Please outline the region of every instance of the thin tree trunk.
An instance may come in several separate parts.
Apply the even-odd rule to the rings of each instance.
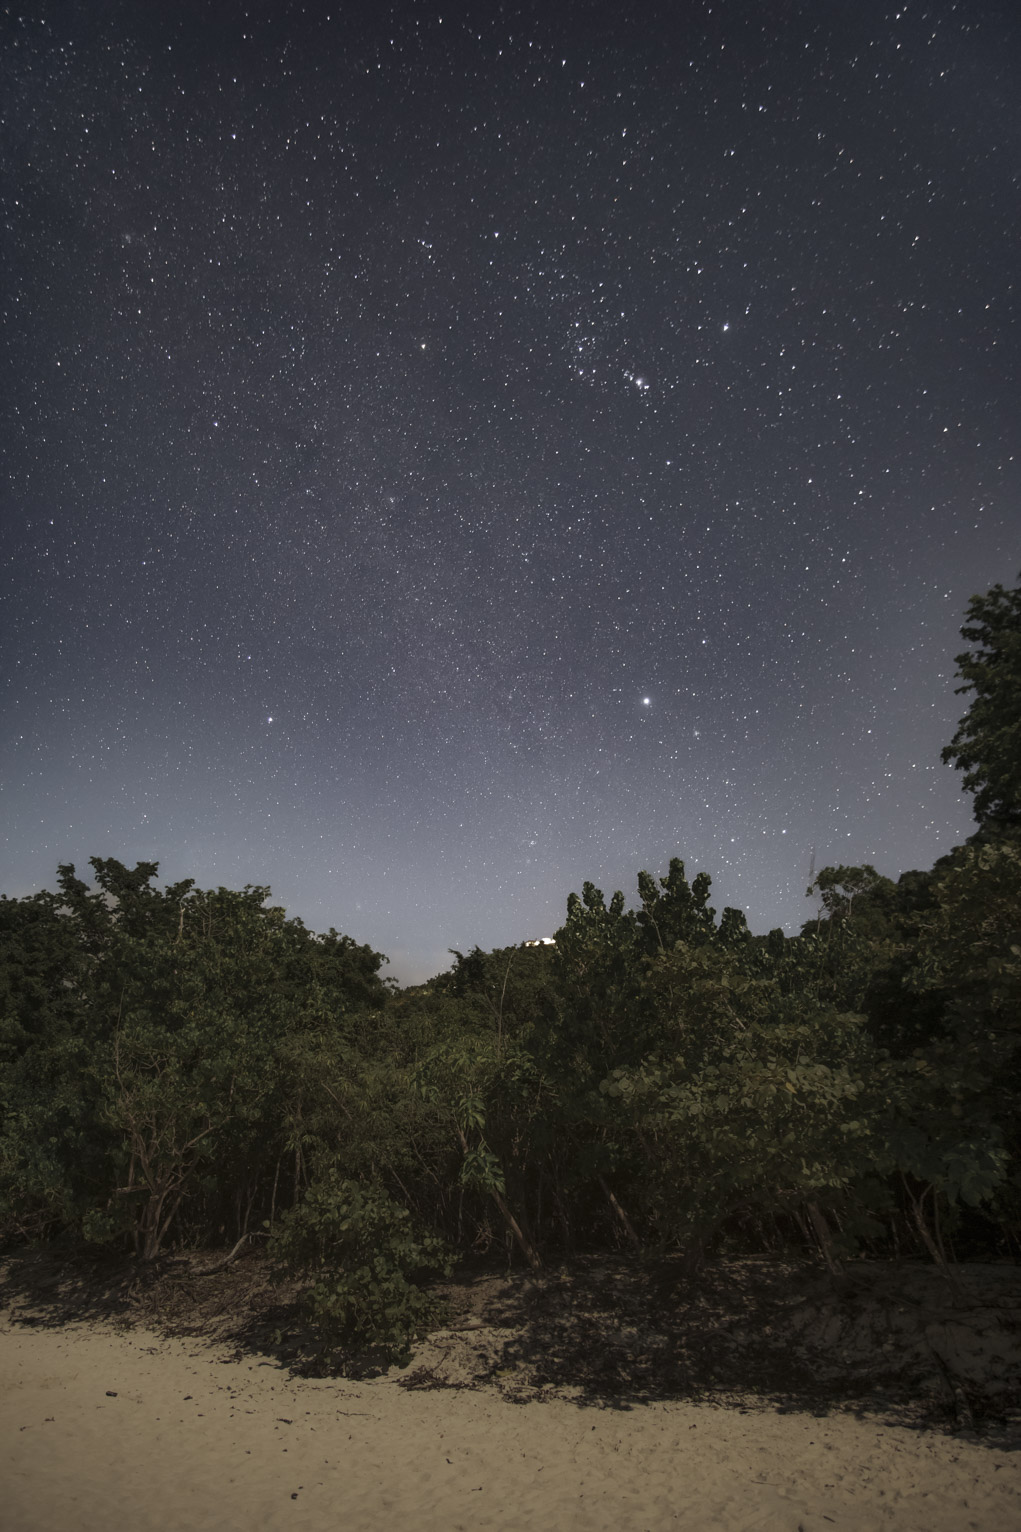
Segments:
[[[269,1220],[271,1229],[275,1219],[275,1210],[277,1193],[282,1157],[281,1155],[277,1160],[271,1196],[271,1203],[270,1216]]]
[[[811,1248],[812,1242],[812,1237],[810,1229],[799,1207],[794,1205],[791,1211],[801,1233],[807,1247]]]
[[[504,975],[497,1018],[497,1056],[502,1058],[503,1046],[503,1010],[507,985],[510,971],[516,951],[512,949]]]
[[[600,1175],[599,1183],[607,1198],[613,1211],[624,1230],[630,1243],[635,1250],[641,1250],[641,1242],[625,1210],[604,1178]]]
[[[935,1188],[930,1186],[924,1189],[918,1199],[914,1196],[905,1176],[901,1172],[901,1178],[909,1199],[916,1228],[922,1241],[933,1260],[949,1284],[958,1295],[962,1294],[964,1290],[947,1262],[945,1253],[932,1237],[925,1220],[924,1211],[924,1198],[930,1190],[935,1204],[936,1193]]]
[[[537,1273],[543,1270],[543,1264],[538,1252],[533,1243],[514,1216],[502,1193],[494,1187],[488,1189],[502,1214],[506,1226],[513,1236],[533,1271]],[[459,1124],[457,1130],[463,1152],[467,1155],[469,1151],[468,1141]]]
[[[842,1275],[842,1267],[834,1255],[830,1231],[824,1215],[818,1204],[813,1201],[808,1201],[806,1205],[811,1223],[818,1240],[828,1269],[831,1275],[836,1276]]]
[[[564,1253],[569,1257],[573,1252],[573,1235],[565,1201],[558,1189],[554,1189],[554,1198],[558,1221],[561,1227]]]
[[[493,1187],[489,1192],[499,1208],[507,1226],[513,1235],[534,1273],[538,1274],[544,1269],[540,1255],[531,1240],[526,1234],[512,1212],[502,1193]]]
[[[253,1207],[258,1190],[258,1177],[249,1183],[249,1190],[243,1223],[238,1232],[240,1237],[244,1237],[247,1233]]]

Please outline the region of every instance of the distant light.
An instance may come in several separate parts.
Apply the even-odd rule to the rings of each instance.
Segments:
[[[642,698],[642,702],[645,707],[651,705],[651,698],[647,696]]]
[[[274,721],[274,720],[272,716],[268,716],[267,719],[267,723],[271,725]]]

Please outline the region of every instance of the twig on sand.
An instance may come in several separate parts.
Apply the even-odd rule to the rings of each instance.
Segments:
[[[216,1274],[223,1271],[237,1259],[243,1248],[254,1236],[246,1231],[241,1237],[226,1257],[212,1266],[193,1273],[194,1276],[204,1277]]]

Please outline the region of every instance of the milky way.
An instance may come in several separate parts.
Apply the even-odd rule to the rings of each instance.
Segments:
[[[1014,5],[830,3],[254,5],[31,5],[2,23],[4,252],[4,891],[52,886],[58,861],[158,859],[163,875],[211,885],[269,884],[289,912],[384,950],[403,981],[445,968],[447,950],[549,935],[585,878],[634,897],[637,870],[663,871],[672,854],[713,875],[715,903],[744,907],[754,931],[805,920],[809,862],[871,862],[888,875],[930,863],[974,828],[958,776],[938,759],[965,705],[953,688],[968,596],[1017,577],[1021,434],[1016,286],[1021,22]]]

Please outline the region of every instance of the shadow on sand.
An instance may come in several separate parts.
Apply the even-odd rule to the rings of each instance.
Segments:
[[[962,1289],[954,1292],[932,1267],[863,1261],[852,1264],[840,1280],[815,1267],[768,1258],[720,1260],[691,1277],[677,1260],[591,1257],[541,1276],[484,1267],[465,1269],[438,1289],[447,1304],[447,1323],[420,1341],[409,1367],[391,1373],[405,1389],[490,1389],[517,1403],[556,1397],[584,1406],[628,1410],[654,1401],[695,1400],[730,1408],[826,1413],[839,1408],[897,1425],[966,1432],[998,1445],[1021,1446],[1021,1267],[973,1266],[959,1268]],[[274,1283],[264,1257],[257,1248],[224,1265],[224,1253],[206,1252],[168,1257],[151,1265],[49,1250],[15,1253],[0,1267],[0,1302],[13,1326],[57,1326],[89,1321],[202,1338],[239,1356],[257,1354],[302,1375],[378,1376],[386,1367],[370,1353],[324,1354],[302,1318],[299,1287]]]

